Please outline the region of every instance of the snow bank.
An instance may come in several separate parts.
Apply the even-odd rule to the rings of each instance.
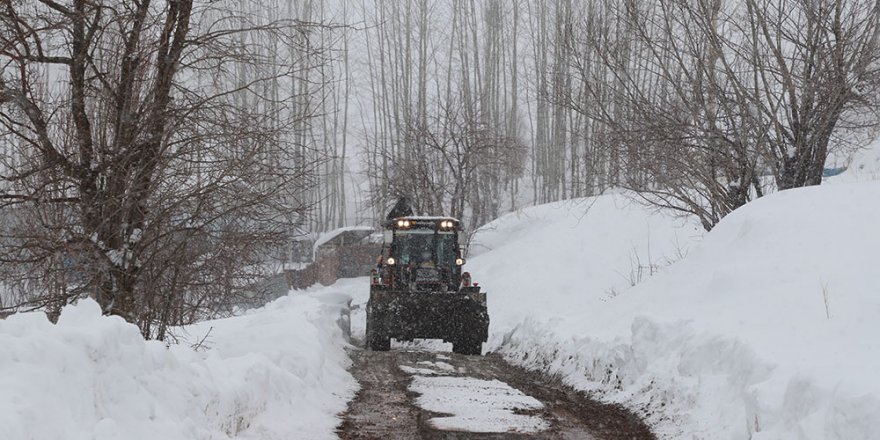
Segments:
[[[187,329],[186,341],[168,347],[157,341],[144,341],[136,328],[117,317],[102,317],[99,306],[89,299],[64,309],[56,326],[50,323],[42,313],[17,314],[0,321],[0,436],[4,440],[31,439],[212,439],[241,438],[279,439],[302,438],[332,438],[338,412],[344,409],[357,384],[345,370],[349,361],[343,349],[346,343],[336,321],[345,304],[345,297],[286,296],[245,316],[206,322]],[[195,350],[188,344],[204,340],[202,348]]]
[[[607,274],[628,273],[627,248],[653,252],[653,259],[675,259],[682,242],[693,243],[692,223],[681,225],[650,211],[620,204],[618,196],[598,197],[586,213],[577,205],[547,205],[502,218],[476,235],[493,249],[473,258],[470,269],[488,288],[492,323],[489,349],[499,351],[511,362],[559,376],[579,388],[592,391],[603,399],[624,404],[645,416],[663,438],[709,439],[876,439],[880,428],[880,346],[876,336],[880,327],[880,285],[875,270],[880,238],[876,228],[880,221],[880,182],[823,186],[782,192],[755,201],[726,217],[698,246],[688,246],[687,257],[629,290]]]
[[[482,227],[475,235],[467,268],[488,292],[492,333],[498,337],[527,320],[551,322],[568,317],[580,318],[584,312],[594,310],[628,289],[685,256],[703,234],[703,230],[694,219],[677,219],[653,213],[621,194],[554,203],[525,209],[504,216]]]

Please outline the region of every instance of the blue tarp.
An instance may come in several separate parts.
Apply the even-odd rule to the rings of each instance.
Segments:
[[[847,170],[847,169],[846,165],[842,167],[828,168],[824,168],[823,171],[823,177],[831,177],[836,176],[842,173]]]

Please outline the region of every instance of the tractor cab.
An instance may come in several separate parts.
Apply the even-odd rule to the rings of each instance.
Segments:
[[[460,221],[446,217],[417,217],[409,216],[388,220],[385,225],[385,242],[377,270],[380,279],[375,280],[378,284],[394,289],[403,289],[413,291],[457,291],[462,284],[462,266],[465,262],[462,256],[460,242]]]

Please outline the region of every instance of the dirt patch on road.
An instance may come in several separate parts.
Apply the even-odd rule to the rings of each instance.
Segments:
[[[419,438],[419,409],[413,405],[413,394],[407,390],[412,378],[400,370],[396,357],[390,352],[374,352],[366,350],[354,350],[350,353],[353,361],[351,370],[359,382],[361,389],[351,402],[339,428],[338,433],[342,439],[373,439],[398,440]]]
[[[509,365],[498,355],[480,356],[467,356],[416,350],[395,350],[383,352],[355,349],[350,354],[354,362],[351,371],[363,387],[350,405],[337,432],[342,440],[380,439],[385,440],[412,439],[505,439],[654,440],[655,436],[639,418],[622,407],[597,402],[555,380]],[[409,390],[414,375],[433,375],[448,376],[500,381],[543,403],[543,409],[522,411],[531,415],[538,415],[548,422],[549,428],[536,433],[448,431],[435,428],[430,419],[443,415],[424,410],[416,405],[418,394]],[[432,365],[443,365],[443,369],[430,369]]]

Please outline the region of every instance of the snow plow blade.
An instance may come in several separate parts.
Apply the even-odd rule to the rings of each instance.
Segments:
[[[415,292],[371,289],[370,298],[367,304],[367,321],[366,342],[369,349],[376,350],[389,350],[391,337],[400,340],[425,339],[440,339],[452,343],[454,353],[481,355],[482,343],[487,340],[489,320],[486,304],[486,294],[477,288],[466,288],[459,292]]]

